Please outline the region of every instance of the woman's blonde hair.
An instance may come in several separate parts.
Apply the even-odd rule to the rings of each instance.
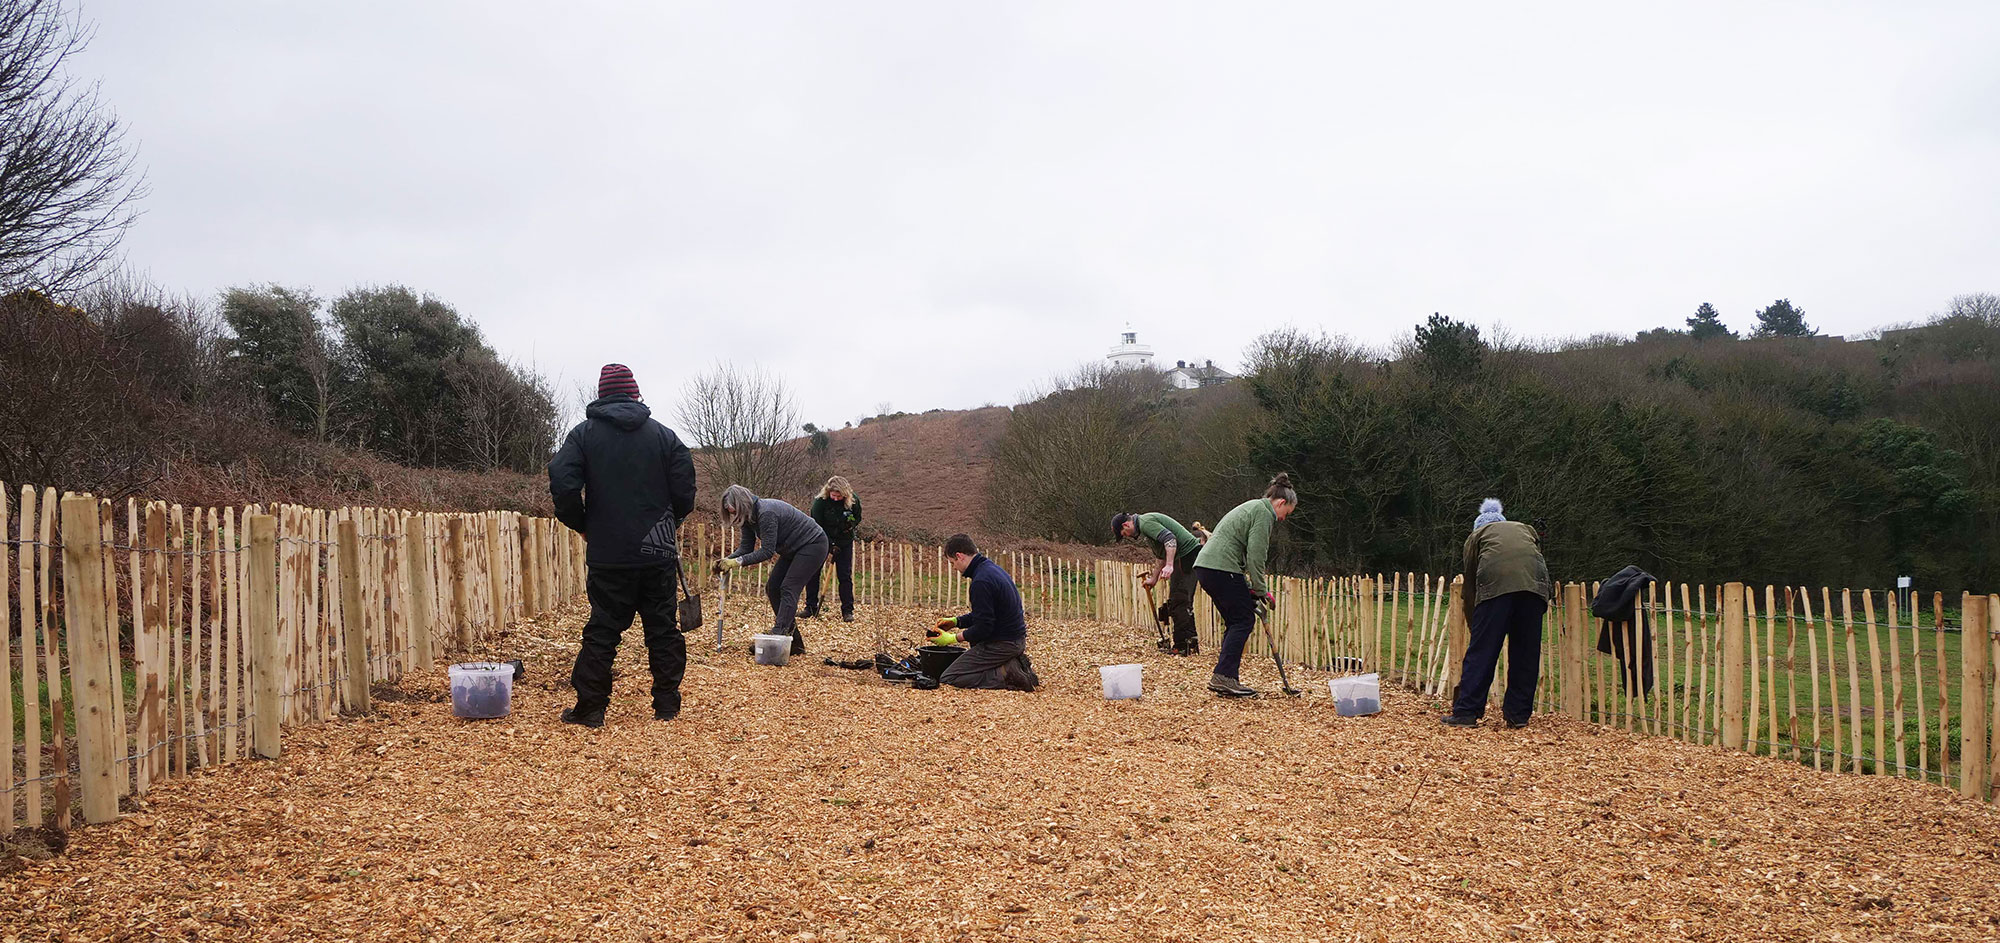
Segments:
[[[851,508],[856,498],[855,491],[844,476],[835,475],[829,478],[818,494],[818,498],[827,498],[830,492],[836,490],[842,493],[844,506]]]

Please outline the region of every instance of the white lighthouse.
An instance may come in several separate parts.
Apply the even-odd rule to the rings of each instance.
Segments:
[[[1108,350],[1107,358],[1114,368],[1145,368],[1151,366],[1154,354],[1152,346],[1138,343],[1136,332],[1128,330],[1120,334],[1120,342]]]

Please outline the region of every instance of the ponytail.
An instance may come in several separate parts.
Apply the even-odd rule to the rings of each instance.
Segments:
[[[1280,472],[1271,481],[1264,495],[1265,499],[1282,500],[1288,504],[1296,506],[1297,502],[1297,497],[1288,473]]]

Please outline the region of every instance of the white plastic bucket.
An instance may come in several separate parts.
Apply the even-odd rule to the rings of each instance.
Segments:
[[[1108,700],[1141,698],[1142,689],[1142,664],[1123,664],[1099,667],[1104,698]]]
[[[779,666],[785,666],[788,662],[792,640],[789,635],[755,634],[752,638],[754,659],[757,664]]]
[[[487,719],[507,716],[510,712],[513,667],[504,663],[474,662],[451,665],[448,670],[454,716],[464,719]]]
[[[1330,693],[1336,703],[1337,713],[1341,716],[1364,716],[1379,712],[1381,708],[1380,701],[1379,676],[1376,672],[1342,678],[1328,679]]]

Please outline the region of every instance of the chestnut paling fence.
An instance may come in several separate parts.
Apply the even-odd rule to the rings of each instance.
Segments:
[[[1957,599],[1870,590],[1672,583],[1656,582],[1635,602],[1636,620],[1613,625],[1591,616],[1588,606],[1597,584],[1560,583],[1543,621],[1535,699],[1537,711],[1787,759],[1828,771],[1914,778],[1991,800],[2000,790],[2000,691],[1995,688],[1995,664],[2000,662],[2000,596],[1963,594]],[[1468,634],[1458,578],[1404,573],[1346,577],[1275,577],[1271,633],[1253,632],[1249,653],[1266,657],[1273,642],[1286,663],[1339,672],[1379,672],[1384,680],[1447,701],[1455,692]],[[1149,599],[1140,580],[1151,565],[1001,551],[991,554],[1015,578],[1031,621],[1084,619],[1124,623],[1155,633],[1154,605],[1164,601],[1164,585]],[[960,609],[967,588],[936,546],[862,540],[855,545],[855,583],[862,604]],[[723,533],[695,524],[683,533],[689,555],[703,566],[730,549]],[[1198,597],[1195,609],[1202,646],[1212,652],[1222,631],[1214,608]],[[1488,700],[1493,714],[1505,692],[1509,653],[1503,654]],[[759,585],[745,587],[754,603],[738,621],[765,617]]]
[[[370,684],[431,667],[440,651],[478,652],[510,621],[545,614],[584,590],[584,541],[552,520],[503,512],[440,514],[377,508],[185,508],[20,487],[18,501],[0,499],[0,621],[8,670],[0,673],[0,834],[26,824],[68,828],[76,806],[90,822],[116,818],[119,797],[145,793],[155,782],[246,757],[279,755],[283,728],[367,708]],[[1912,777],[1990,799],[2000,785],[1993,732],[2000,724],[1993,665],[2000,660],[2000,597],[1963,594],[1950,609],[1940,593],[1927,600],[1868,591],[1657,583],[1639,600],[1637,624],[1606,625],[1588,614],[1593,585],[1562,583],[1544,620],[1535,703],[1539,711],[1784,758],[1829,771]],[[1453,693],[1467,636],[1458,578],[1407,573],[1348,577],[1275,577],[1270,633],[1252,634],[1251,654],[1268,655],[1267,636],[1287,663],[1338,672],[1378,671],[1386,681],[1444,700]],[[1140,582],[1147,565],[999,550],[991,555],[1013,575],[1033,622],[1110,621],[1154,633],[1154,603]],[[967,588],[937,546],[866,539],[855,544],[855,583],[861,605],[962,610]],[[740,573],[725,602],[705,570],[735,536],[697,521],[682,528],[682,552],[726,634],[763,628],[762,573]],[[1212,605],[1196,600],[1201,644],[1212,652],[1222,633]],[[1507,655],[1489,697],[1504,697]]]
[[[0,500],[0,629],[6,661],[0,685],[0,835],[25,825],[68,829],[77,808],[92,823],[116,818],[121,797],[146,794],[155,783],[250,756],[279,756],[282,729],[368,708],[371,686],[429,666],[441,650],[477,651],[505,622],[543,613],[583,588],[583,544],[551,520],[509,513],[437,514],[362,507],[315,509],[284,505],[194,509],[133,500],[120,507],[96,497],[25,486]]]

